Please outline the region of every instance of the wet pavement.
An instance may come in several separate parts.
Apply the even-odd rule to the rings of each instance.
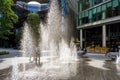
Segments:
[[[7,55],[0,55],[0,58],[10,58],[23,56],[21,54],[21,51],[19,50],[14,49],[10,48],[6,49],[7,48],[0,48],[0,52],[5,51],[10,53]]]
[[[92,65],[92,66],[88,64],[90,62],[89,60],[87,64],[86,60],[85,62],[84,60],[84,62],[80,63],[78,70],[78,74],[76,75],[77,76],[72,79],[77,80],[119,80],[120,79],[120,75],[118,75],[120,70],[120,65],[118,69],[115,64],[113,62],[109,62],[105,61],[104,63],[105,64],[101,66],[105,68],[96,67],[97,64],[101,64],[102,63],[97,63],[96,65],[96,63]]]
[[[73,76],[68,78],[69,79],[52,79],[55,80],[120,80],[120,65],[116,65],[113,61],[101,61],[91,60],[87,58],[82,58],[82,60],[78,63],[76,75]],[[9,78],[12,72],[12,67],[6,69],[0,70],[0,80],[7,80],[5,79],[10,80],[8,79],[7,78],[8,76]],[[96,65],[103,66],[101,67],[97,67]],[[102,65],[98,65],[100,64],[102,63]]]
[[[9,78],[11,75],[12,67],[11,67],[4,69],[0,70],[0,80],[6,80],[8,76]]]
[[[67,79],[65,77],[65,79],[61,77],[62,78],[48,79],[39,79],[41,80],[120,80],[120,64],[116,64],[115,61],[111,61],[110,59],[105,57],[104,54],[89,54],[85,55],[85,56],[81,58],[82,57],[78,58],[81,60],[77,61],[77,68],[76,65],[73,64],[73,67],[74,65],[76,69],[72,68],[73,69],[75,70],[69,70],[73,72],[69,72],[71,73],[75,73],[74,74],[69,76]],[[11,80],[10,78],[12,74],[12,66],[8,65],[10,66],[3,68],[5,69],[1,68],[0,71],[0,80]],[[4,58],[0,58],[0,66],[5,65],[8,63],[1,64],[4,62]],[[58,73],[60,72],[55,71]],[[76,70],[75,72],[73,71]],[[19,61],[21,61],[20,59]],[[39,75],[41,75],[40,73]],[[27,80],[29,80],[28,78]]]

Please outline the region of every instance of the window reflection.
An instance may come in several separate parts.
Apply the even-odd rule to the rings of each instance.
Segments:
[[[84,25],[82,24],[90,23],[95,21],[99,21],[100,20],[109,18],[114,17],[120,15],[120,4],[119,0],[112,0],[104,3],[100,5],[94,7],[94,5],[96,5],[102,2],[103,0],[80,0],[82,11],[79,13],[79,18],[78,19],[79,25]],[[104,0],[105,1],[107,0]]]

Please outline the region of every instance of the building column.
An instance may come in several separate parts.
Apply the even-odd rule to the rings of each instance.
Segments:
[[[83,48],[83,31],[84,30],[80,29],[80,47]]]
[[[106,25],[103,25],[102,28],[102,46],[105,47],[106,47]],[[106,19],[106,12],[104,11],[103,10],[102,17],[103,20]],[[102,1],[104,2],[105,0]]]
[[[102,28],[102,46],[105,47],[106,47],[106,25],[103,25]]]

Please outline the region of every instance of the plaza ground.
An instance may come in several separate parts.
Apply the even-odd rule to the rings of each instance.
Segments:
[[[74,74],[74,76],[67,79],[68,80],[119,80],[120,78],[120,64],[116,64],[115,61],[111,61],[111,59],[110,58],[105,56],[105,54],[97,53],[87,53],[84,57],[80,58],[82,57],[79,57],[79,61],[77,61],[78,65],[77,63],[77,71],[75,76]],[[11,75],[12,71],[12,66],[13,60],[16,61],[20,62],[19,63],[19,64],[24,63],[28,63],[29,61],[29,59],[27,58],[21,57],[21,51],[12,49],[0,49],[0,51],[9,51],[10,53],[11,54],[7,55],[0,56],[0,80],[4,80],[8,78],[7,77]],[[111,54],[117,54],[117,52],[115,53],[116,52],[112,53],[111,51]],[[62,80],[61,78],[60,80]]]

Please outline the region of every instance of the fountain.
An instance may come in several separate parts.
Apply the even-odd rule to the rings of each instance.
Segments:
[[[48,14],[47,24],[42,24],[41,22],[39,30],[41,39],[38,44],[38,48],[40,52],[40,56],[38,57],[42,57],[40,59],[41,65],[35,65],[34,63],[34,57],[36,49],[35,45],[35,41],[31,33],[31,29],[26,22],[23,31],[23,37],[21,41],[21,48],[23,51],[23,57],[30,57],[30,61],[31,59],[33,62],[33,63],[22,64],[22,68],[25,70],[21,70],[20,64],[16,64],[18,63],[13,61],[13,67],[11,80],[52,80],[63,79],[67,79],[72,76],[75,76],[77,73],[77,66],[78,68],[77,61],[78,61],[77,56],[77,52],[75,44],[73,43],[73,39],[71,39],[71,41],[66,37],[66,33],[67,35],[71,32],[67,30],[68,29],[70,25],[68,25],[69,23],[67,22],[70,22],[65,20],[69,20],[68,19],[64,20],[66,21],[64,26],[66,29],[64,29],[64,32],[61,30],[62,16],[57,0],[51,0],[50,10]]]
[[[118,64],[120,63],[120,46],[118,46],[119,51],[118,54],[116,61],[117,65]]]

